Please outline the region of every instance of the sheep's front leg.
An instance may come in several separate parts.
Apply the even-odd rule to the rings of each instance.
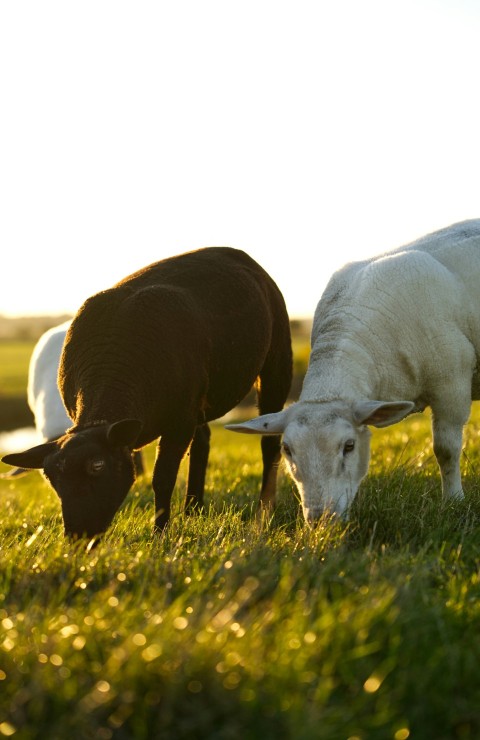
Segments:
[[[203,424],[196,429],[190,449],[190,458],[187,488],[186,507],[187,511],[197,510],[203,506],[204,487],[210,447],[210,439],[211,433],[208,424]]]
[[[465,413],[451,416],[444,410],[433,412],[432,421],[433,443],[434,453],[440,469],[442,484],[442,491],[445,497],[459,496],[463,498],[463,493],[460,469],[460,460],[462,448],[463,428],[468,418],[469,410]]]
[[[184,444],[172,441],[162,437],[157,448],[157,454],[154,467],[152,482],[155,498],[155,529],[159,530],[163,530],[169,520],[172,494],[174,489],[180,464],[188,448],[189,441]]]

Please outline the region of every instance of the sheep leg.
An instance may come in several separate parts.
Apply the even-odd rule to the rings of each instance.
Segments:
[[[141,450],[137,450],[133,452],[133,457],[136,477],[137,476],[143,475],[145,471],[143,461],[143,456]]]
[[[169,520],[172,494],[174,489],[180,464],[188,448],[190,440],[184,444],[161,437],[157,449],[157,454],[154,466],[152,482],[155,498],[155,530],[163,530]]]
[[[207,423],[197,427],[193,439],[190,450],[190,458],[186,502],[186,511],[189,512],[200,509],[203,505],[203,500],[206,472],[210,448],[210,440],[211,432]]]
[[[468,418],[470,407],[470,401],[463,414],[459,414],[459,406],[457,406],[455,414],[446,413],[445,407],[439,412],[435,412],[432,406],[432,422],[433,444],[434,453],[440,469],[443,495],[447,497],[459,496],[463,498],[463,493],[460,468],[460,459],[462,447],[463,428]],[[446,407],[450,412],[451,407]]]
[[[277,348],[279,352],[275,357],[272,351],[267,358],[260,374],[257,386],[257,394],[258,406],[260,415],[281,410],[286,402],[290,388],[292,376],[292,360],[290,339],[288,335],[283,338],[283,343],[279,342]],[[260,500],[261,509],[270,511],[274,508],[276,500],[277,474],[281,456],[281,436],[262,436],[261,445],[263,465],[263,470]]]
[[[275,506],[276,496],[277,473],[281,456],[280,451],[280,437],[274,436],[263,436],[261,440],[261,444],[263,464],[263,470],[261,491],[260,498],[261,509],[271,511]]]

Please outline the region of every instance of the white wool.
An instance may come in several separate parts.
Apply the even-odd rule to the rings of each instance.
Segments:
[[[41,336],[33,350],[29,366],[27,393],[28,403],[34,416],[36,429],[43,441],[55,438],[63,434],[72,423],[67,414],[57,385],[57,376],[60,357],[66,333],[70,325],[71,321],[67,321],[50,329]]]
[[[262,416],[240,425],[230,426],[235,431],[283,435],[283,448],[287,466],[300,492],[305,518],[314,521],[325,509],[344,514],[368,470],[370,450],[368,426],[384,426],[397,422],[409,413],[431,407],[434,450],[441,472],[443,493],[447,496],[463,495],[460,471],[463,426],[468,420],[472,400],[480,399],[480,381],[477,371],[480,353],[480,219],[455,224],[376,258],[348,264],[332,276],[319,302],[314,316],[310,362],[298,402],[281,412]]]

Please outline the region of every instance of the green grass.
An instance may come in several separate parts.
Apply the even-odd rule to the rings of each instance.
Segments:
[[[292,483],[282,474],[279,505],[271,522],[261,524],[253,517],[261,475],[259,438],[234,435],[214,426],[207,489],[208,515],[185,517],[181,512],[180,491],[184,490],[186,469],[182,466],[171,524],[161,537],[152,537],[153,505],[148,475],[137,482],[105,539],[92,550],[63,541],[58,499],[37,473],[15,481],[0,481],[2,508],[0,543],[0,735],[18,738],[180,739],[243,740],[348,740],[448,740],[480,737],[480,513],[478,414],[475,410],[473,422],[467,429],[464,462],[466,501],[443,502],[440,497],[438,473],[432,457],[428,418],[414,417],[388,430],[374,432],[371,469],[346,523],[326,518],[314,531],[300,520]],[[151,470],[153,449],[147,449],[147,467]]]
[[[0,396],[26,396],[26,391],[28,371],[28,367],[31,355],[35,342],[28,340],[0,340]]]

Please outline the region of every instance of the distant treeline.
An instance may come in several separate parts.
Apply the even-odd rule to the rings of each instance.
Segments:
[[[0,340],[7,339],[32,340],[36,341],[42,334],[50,328],[59,324],[71,318],[71,315],[64,314],[53,316],[34,316],[8,317],[0,315]],[[292,336],[301,337],[309,338],[311,326],[311,321],[307,319],[291,319]]]
[[[15,339],[22,340],[32,340],[36,341],[46,330],[63,322],[70,318],[70,315],[64,314],[56,316],[35,316],[7,317],[0,315],[0,340],[8,339],[9,340]]]

